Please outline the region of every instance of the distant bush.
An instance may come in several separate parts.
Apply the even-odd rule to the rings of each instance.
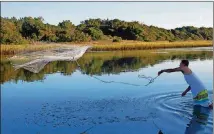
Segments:
[[[169,40],[169,42],[175,42],[177,40],[171,39],[173,40]]]
[[[85,34],[85,33],[78,30],[77,29],[74,33],[74,35],[72,37],[72,41],[77,42],[81,42],[90,41],[91,39],[91,37],[87,34]]]
[[[92,38],[92,40],[101,40],[102,39],[104,35],[102,31],[103,30],[99,30],[101,29],[91,27],[91,28],[88,29],[87,32]]]
[[[114,37],[113,40],[113,42],[121,42],[122,40],[122,38],[120,37]]]

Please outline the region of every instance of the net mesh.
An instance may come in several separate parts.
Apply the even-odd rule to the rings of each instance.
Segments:
[[[57,61],[75,61],[81,57],[83,56],[83,55],[87,50],[87,49],[91,47],[92,46],[70,46],[66,45],[68,46],[61,46],[57,48],[53,48],[51,49],[34,52],[27,52],[18,54],[8,59],[12,62],[12,63],[14,67],[16,70],[22,68],[23,68],[31,72],[36,73],[40,72],[44,67],[46,65],[50,62]]]
[[[147,86],[152,83],[154,82],[154,80],[159,76],[153,77],[155,78],[148,76],[142,75],[138,75],[139,79],[140,78],[146,79],[150,82],[144,86]]]

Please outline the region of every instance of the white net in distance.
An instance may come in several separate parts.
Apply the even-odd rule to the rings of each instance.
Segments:
[[[36,73],[40,72],[44,67],[46,65],[50,62],[57,61],[75,61],[81,57],[83,56],[83,55],[87,50],[87,49],[91,47],[92,46],[71,46],[65,45],[56,48],[45,50],[34,52],[28,52],[20,54],[18,54],[10,58],[10,60],[14,66],[14,67],[16,70],[22,68],[23,68],[31,72]]]

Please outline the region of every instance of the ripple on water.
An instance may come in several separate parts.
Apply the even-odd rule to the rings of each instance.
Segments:
[[[204,117],[199,110],[199,115],[197,114],[193,115],[193,112],[198,112],[197,109],[194,111],[192,101],[191,94],[186,94],[188,95],[182,98],[180,92],[171,92],[173,93],[156,94],[149,96],[141,98],[134,98],[124,97],[116,99],[89,100],[70,100],[66,101],[58,102],[54,104],[44,103],[40,109],[31,113],[28,112],[26,115],[26,123],[30,124],[34,124],[40,126],[44,126],[61,127],[59,126],[77,127],[87,125],[99,125],[109,123],[129,122],[133,122],[140,121],[145,122],[149,120],[154,120],[158,119],[162,121],[166,125],[164,126],[173,125],[161,119],[171,119],[174,123],[178,122],[186,126],[191,120],[195,120],[194,116]],[[205,119],[198,120],[206,123],[209,129],[212,129],[212,116],[209,112],[205,113]],[[207,113],[210,116],[206,117]]]
[[[159,113],[158,117],[163,119],[162,120],[162,124],[163,122],[166,126],[167,122],[168,121],[163,121],[164,120],[170,120],[175,121],[172,123],[182,124],[186,125],[186,132],[189,133],[191,127],[191,133],[197,134],[200,133],[212,133],[213,118],[212,111],[211,109],[201,107],[193,106],[193,102],[191,94],[187,94],[185,97],[181,97],[181,93],[179,92],[171,92],[173,93],[167,93],[157,94],[150,96],[148,96],[144,99],[149,99],[151,100],[147,102],[149,107],[148,108],[152,109],[155,111],[159,111]],[[213,92],[209,92],[209,95],[211,99],[212,93]],[[167,124],[169,125],[174,125],[172,124]],[[200,128],[202,129],[197,129]]]

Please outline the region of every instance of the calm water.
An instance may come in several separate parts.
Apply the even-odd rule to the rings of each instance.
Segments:
[[[81,66],[81,70],[74,62],[55,62],[48,64],[39,74],[34,74],[25,70],[14,70],[10,62],[5,59],[1,61],[1,90],[2,112],[2,134],[77,134],[83,133],[92,134],[140,134],[144,133],[151,134],[157,134],[160,130],[165,134],[211,134],[213,130],[213,112],[205,108],[197,107],[193,107],[191,92],[184,97],[181,97],[181,93],[188,87],[181,73],[164,74],[157,78],[154,83],[147,86],[148,80],[140,78],[137,75],[143,75],[155,77],[158,71],[165,68],[173,68],[178,66],[181,59],[189,59],[191,68],[200,78],[204,83],[209,91],[210,98],[212,98],[213,92],[213,52],[208,49],[190,51],[179,49],[180,50],[144,51],[108,52],[87,52],[78,62]]]

